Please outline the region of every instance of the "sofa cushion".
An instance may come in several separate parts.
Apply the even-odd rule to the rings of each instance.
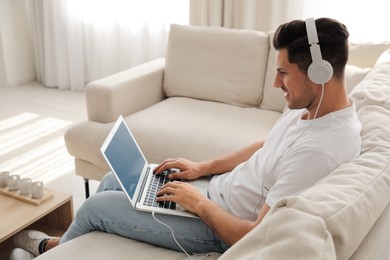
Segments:
[[[119,259],[133,259],[152,260],[157,259],[164,260],[185,259],[186,257],[185,253],[162,248],[149,244],[126,238],[116,235],[95,231],[66,242],[60,246],[50,250],[35,259],[43,260],[46,259],[66,260],[73,259],[92,259],[96,260]],[[206,259],[218,259],[218,254],[212,254]],[[200,260],[201,256],[197,257],[194,258]]]
[[[242,106],[259,106],[262,96],[269,45],[268,34],[260,32],[230,29],[176,25],[171,25],[168,44],[163,88],[168,97],[179,96],[220,102]]]
[[[281,114],[276,112],[261,110],[257,108],[247,108],[214,102],[193,99],[181,97],[173,97],[165,100],[140,112],[131,115],[125,118],[129,126],[149,161],[158,163],[167,158],[174,157],[182,157],[194,160],[204,160],[227,154],[238,150],[259,140],[264,139]]]
[[[360,244],[358,249],[354,253],[350,260],[375,259],[390,259],[390,249],[389,245],[390,237],[390,232],[388,232],[390,229],[390,202],[385,210],[372,227],[362,243]]]
[[[281,259],[298,260],[307,259],[320,260],[331,260],[336,258],[336,256],[332,238],[322,218],[291,208],[283,207],[273,207],[261,224],[256,227],[248,234],[222,255],[220,260],[251,259]]]
[[[276,73],[275,61],[276,57],[276,52],[272,44],[274,33],[270,33],[270,47],[269,56],[267,62],[267,67],[264,86],[263,97],[262,102],[260,108],[273,111],[282,112],[286,104],[283,93],[280,89],[274,87],[274,81]]]
[[[349,45],[349,59],[348,63],[355,66],[360,67],[374,67],[375,63],[376,63],[378,58],[382,53],[390,48],[390,40],[385,42],[351,42]]]
[[[381,55],[378,60],[375,66],[370,71],[366,76],[353,90],[350,95],[355,101],[357,109],[369,105],[376,105],[384,107],[390,110],[390,78],[389,74],[390,70],[390,49]]]
[[[362,68],[352,65],[347,65],[345,71],[345,80],[346,86],[348,93],[351,93],[354,87],[358,85],[368,73],[370,70],[370,68]]]

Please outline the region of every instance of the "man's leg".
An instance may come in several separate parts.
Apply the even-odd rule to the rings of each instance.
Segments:
[[[108,172],[101,180],[97,189],[96,192],[97,193],[104,191],[110,190],[115,191],[122,191],[122,189],[118,181],[115,176],[112,172]]]
[[[98,230],[119,235],[171,249],[181,251],[180,247],[176,243],[169,229],[154,219],[151,213],[138,211],[132,207],[125,194],[121,191],[104,191],[96,194],[87,199],[78,211],[73,222],[67,231],[61,239],[60,243],[62,243],[84,234]],[[156,214],[157,219],[170,226],[173,230],[176,239],[185,250],[189,253],[223,252],[229,247],[215,235],[200,219]]]
[[[28,250],[38,256],[38,246],[42,244],[44,249],[48,250],[64,242],[93,231],[99,230],[127,237],[180,251],[181,250],[174,240],[170,230],[153,218],[152,214],[143,212],[137,211],[132,207],[125,194],[121,191],[121,187],[112,173],[108,173],[102,180],[97,190],[97,193],[86,200],[78,211],[74,220],[68,230],[60,240],[56,238],[50,238],[45,234],[38,232],[28,233],[21,234],[16,245],[25,249],[27,244],[35,250]],[[209,228],[199,219],[195,219],[183,217],[179,217],[156,214],[155,217],[172,228],[176,239],[180,244],[189,253],[222,252],[229,248],[223,241],[219,240]],[[36,238],[29,238],[29,235],[36,235]]]

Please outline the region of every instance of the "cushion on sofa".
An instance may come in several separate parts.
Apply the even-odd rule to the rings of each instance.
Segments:
[[[345,80],[346,86],[348,93],[351,93],[354,87],[358,85],[368,73],[370,70],[370,68],[362,68],[352,65],[347,65],[345,71]]]
[[[172,97],[165,100],[144,110],[126,117],[126,120],[129,126],[149,161],[158,163],[167,158],[176,157],[182,157],[194,160],[206,160],[230,153],[249,145],[258,140],[264,139],[270,130],[282,114],[280,113],[253,108],[234,106],[227,104],[181,97]],[[156,125],[158,128],[158,134],[156,134]]]
[[[389,245],[390,237],[390,232],[388,232],[390,229],[390,202],[385,210],[375,223],[376,224],[372,227],[362,243],[359,247],[354,253],[350,260],[375,259],[383,259],[385,260],[390,259],[390,249]]]
[[[261,224],[256,227],[248,234],[222,255],[221,260],[271,259],[308,260],[329,260],[336,259],[336,255],[332,238],[323,220],[319,217],[292,208],[282,207],[273,207]]]
[[[171,25],[166,56],[166,65],[164,75],[164,89],[167,97],[180,96],[220,102],[242,106],[259,106],[262,96],[269,45],[268,34],[260,32],[242,30],[178,25]]]
[[[73,259],[92,259],[96,260],[119,259],[139,259],[146,260],[165,259],[169,260],[180,259],[184,259],[187,257],[184,253],[162,248],[149,244],[126,238],[120,236],[102,232],[96,231],[84,235],[69,241],[55,248],[48,251],[37,258],[41,260],[46,259],[66,260]],[[217,259],[217,255],[211,255],[209,259]]]
[[[390,49],[381,55],[378,60],[376,64],[366,76],[363,81],[358,84],[353,90],[350,95],[355,101],[357,108],[358,109],[364,106],[371,105],[375,105],[382,106],[390,110],[390,79],[389,75],[390,71]]]
[[[368,42],[351,42],[349,45],[349,59],[348,63],[355,66],[360,67],[374,67],[378,57],[385,51],[390,48],[390,41],[384,42],[372,42],[366,41]]]
[[[282,112],[286,104],[285,100],[283,96],[283,92],[278,88],[274,88],[274,81],[276,73],[275,61],[276,57],[276,52],[274,48],[272,43],[274,35],[274,33],[270,33],[270,47],[269,56],[267,60],[267,67],[264,86],[263,97],[262,102],[260,108],[263,109],[274,111]]]

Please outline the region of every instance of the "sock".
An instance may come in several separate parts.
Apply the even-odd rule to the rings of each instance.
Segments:
[[[45,251],[45,247],[46,243],[50,240],[48,239],[44,239],[39,243],[38,250],[40,254],[43,254]]]

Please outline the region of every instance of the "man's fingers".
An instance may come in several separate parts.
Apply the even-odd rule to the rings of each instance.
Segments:
[[[154,171],[156,174],[160,174],[162,172],[166,170],[174,168],[181,169],[183,166],[183,162],[179,159],[167,159],[155,168]]]
[[[182,179],[186,176],[181,172],[174,172],[170,174],[169,173],[168,178],[173,180],[176,179]]]
[[[157,195],[172,194],[174,194],[175,191],[180,184],[180,182],[176,181],[172,181],[174,182],[169,182],[163,186],[161,187],[160,191],[157,192]]]

